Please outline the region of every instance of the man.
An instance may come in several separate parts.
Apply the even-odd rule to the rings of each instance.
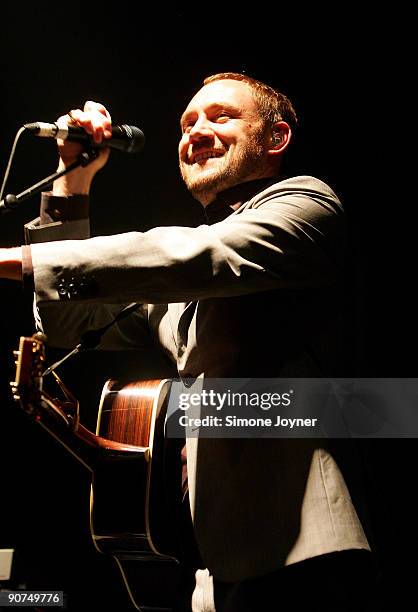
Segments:
[[[194,197],[205,207],[207,223],[196,228],[168,227],[107,237],[88,238],[87,198],[94,175],[107,162],[108,152],[103,152],[96,161],[57,180],[52,195],[44,194],[40,220],[26,229],[31,246],[3,251],[0,269],[3,277],[20,279],[22,270],[35,289],[39,315],[51,344],[73,347],[86,329],[99,327],[110,320],[118,304],[134,301],[144,303],[142,309],[110,330],[103,338],[101,348],[125,348],[139,345],[151,337],[177,365],[179,377],[311,377],[332,375],[335,356],[332,350],[338,306],[337,288],[344,235],[343,211],[337,196],[326,184],[310,176],[284,178],[282,164],[296,124],[296,114],[288,99],[268,86],[242,74],[224,73],[207,78],[182,115],[179,154],[181,175]],[[338,451],[325,440],[187,439],[187,474],[195,536],[202,563],[197,572],[192,610],[243,611],[265,610],[272,595],[278,603],[286,590],[293,595],[295,609],[308,605],[314,610],[360,610],[358,592],[350,599],[353,574],[344,576],[344,571],[357,567],[356,580],[360,580],[365,556],[370,547],[356,506],[356,492],[349,481],[346,459],[339,466]],[[101,104],[90,102],[59,120],[83,127],[97,143],[110,136],[111,118]],[[79,144],[60,142],[60,168],[72,163],[80,151]],[[315,582],[325,571],[328,581],[325,595]]]

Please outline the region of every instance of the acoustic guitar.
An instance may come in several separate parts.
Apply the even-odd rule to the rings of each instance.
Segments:
[[[60,399],[45,390],[42,374],[46,368],[45,335],[38,333],[31,337],[21,337],[18,350],[14,352],[16,359],[16,377],[11,384],[14,398],[28,415],[52,435],[92,473],[90,504],[90,528],[94,545],[99,552],[112,556],[118,565],[133,605],[138,610],[168,612],[171,608],[180,568],[177,552],[178,548],[173,535],[177,533],[175,523],[179,513],[180,495],[173,483],[181,481],[175,476],[173,466],[178,464],[179,441],[167,440],[164,432],[170,380],[150,380],[125,383],[109,380],[103,388],[99,407],[96,434],[80,424],[78,402],[53,371],[52,374],[60,390]]]

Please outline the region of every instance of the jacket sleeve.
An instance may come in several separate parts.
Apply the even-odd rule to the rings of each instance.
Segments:
[[[124,304],[107,304],[75,303],[71,301],[56,306],[39,303],[35,293],[34,314],[36,328],[47,335],[49,345],[64,348],[72,348],[79,343],[83,333],[90,330],[101,328],[110,322],[123,308]],[[24,229],[26,244],[39,244],[45,242],[49,243],[69,239],[80,241],[89,238],[90,232],[88,196],[76,195],[66,198],[53,196],[47,192],[42,195],[40,217],[26,224]],[[104,335],[98,348],[116,350],[135,349],[148,344],[150,340],[148,321],[147,304],[142,304],[137,311],[114,325]],[[25,284],[30,288],[34,288],[34,274],[32,250],[24,246],[23,275]]]
[[[279,182],[260,193],[220,223],[193,228],[181,227],[159,227],[143,233],[133,232],[110,236],[32,245],[36,298],[39,305],[51,305],[67,301],[89,304],[102,302],[115,303],[136,301],[150,303],[182,302],[208,298],[226,297],[279,288],[319,287],[333,283],[338,275],[340,249],[344,234],[342,209],[337,197],[327,185],[311,177],[298,177]]]

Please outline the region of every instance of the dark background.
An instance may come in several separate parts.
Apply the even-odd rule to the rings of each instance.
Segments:
[[[329,182],[346,205],[350,235],[344,303],[346,347],[345,376],[384,377],[416,377],[416,333],[414,303],[415,267],[415,219],[414,172],[406,168],[413,121],[408,108],[411,80],[407,30],[408,16],[394,13],[365,15],[353,7],[323,14],[285,15],[278,6],[274,12],[256,13],[254,7],[227,12],[224,7],[209,7],[201,13],[136,6],[118,1],[117,6],[39,5],[25,8],[9,5],[3,9],[0,63],[2,91],[1,104],[0,174],[4,173],[15,133],[24,122],[51,121],[89,99],[100,101],[110,109],[114,122],[137,125],[146,133],[146,147],[139,156],[113,153],[106,169],[97,177],[93,189],[92,222],[94,234],[107,234],[162,225],[199,223],[201,211],[180,182],[177,166],[178,118],[205,76],[218,71],[243,71],[285,92],[293,102],[301,123],[292,162],[294,171],[318,176]],[[12,402],[7,382],[15,376],[11,351],[17,347],[19,335],[33,332],[31,308],[19,285],[2,280],[0,361],[1,365],[0,455],[1,493],[0,548],[16,547],[14,579],[34,589],[63,589],[75,610],[86,606],[128,608],[128,601],[114,564],[95,551],[90,540],[88,517],[89,474],[51,438],[27,419]],[[412,439],[362,441],[377,554],[383,576],[384,600],[398,603],[409,596],[408,569],[414,562],[416,544],[413,499],[416,442]],[[80,356],[61,369],[61,376],[81,401],[83,423],[94,428],[100,390],[106,379],[122,375],[153,376],[160,369],[155,355],[94,354]],[[5,193],[17,193],[54,171],[58,159],[54,142],[24,136],[20,139]],[[23,243],[23,224],[37,215],[38,197],[34,197],[0,220],[1,246],[11,246]]]

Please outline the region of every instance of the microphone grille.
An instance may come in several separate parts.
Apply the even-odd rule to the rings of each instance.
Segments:
[[[143,149],[145,142],[145,137],[143,132],[138,127],[124,124],[120,126],[125,133],[128,137],[129,143],[126,147],[125,151],[131,153],[135,153],[139,152]]]

